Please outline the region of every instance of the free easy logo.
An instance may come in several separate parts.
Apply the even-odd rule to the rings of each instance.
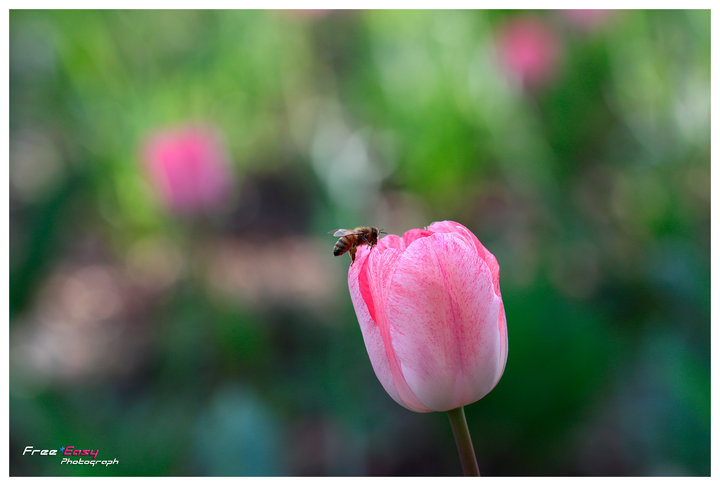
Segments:
[[[63,457],[60,464],[77,464],[92,465],[93,467],[97,464],[101,464],[107,466],[114,464],[118,464],[119,462],[116,457],[112,460],[96,460],[100,449],[83,449],[72,446],[64,446],[57,449],[37,449],[31,445],[24,448],[23,455],[58,456],[92,456],[93,460],[81,458]]]
[[[50,450],[46,449],[36,449],[32,446],[27,446],[23,452],[23,455],[29,454],[34,456],[37,452],[40,455],[58,455],[58,451],[61,454],[66,456],[71,455],[93,456],[96,459],[100,449],[93,450],[89,449],[77,449],[73,446],[64,447],[64,446],[59,449],[54,449]]]

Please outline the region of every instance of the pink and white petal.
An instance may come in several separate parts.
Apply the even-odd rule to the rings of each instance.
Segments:
[[[398,235],[390,234],[378,240],[377,245],[372,249],[367,245],[362,245],[357,247],[356,261],[362,256],[370,254],[372,252],[382,252],[387,249],[394,249],[403,250],[405,246],[402,240]]]
[[[501,300],[500,304],[498,328],[500,337],[500,352],[498,358],[498,369],[493,387],[498,383],[504,372],[506,365],[508,353],[508,338],[505,312],[504,308],[504,304]]]
[[[404,250],[405,246],[404,241],[403,243],[402,238],[394,234],[389,234],[379,239],[377,244],[375,248],[379,250],[383,250],[388,248],[392,248],[400,250]]]
[[[357,256],[355,263],[349,267],[348,281],[351,299],[356,313],[363,337],[364,342],[375,374],[385,390],[397,403],[402,403],[394,383],[384,344],[379,328],[371,315],[367,305],[360,291],[358,275],[360,271],[365,265],[368,254]]]
[[[429,236],[433,234],[433,232],[429,230],[425,229],[411,229],[403,234],[402,239],[404,244],[404,248],[406,248],[417,239]]]
[[[499,283],[499,265],[494,255],[486,249],[475,235],[467,228],[463,225],[459,223],[451,221],[433,222],[428,228],[430,231],[441,233],[457,233],[461,235],[477,249],[478,253],[488,266],[491,272],[495,291],[498,297],[501,297]]]
[[[428,408],[438,411],[447,410],[476,401],[489,392],[496,381],[501,342],[498,330],[498,319],[501,301],[495,294],[490,269],[467,240],[456,233],[436,233],[431,236],[415,240],[405,251],[397,262],[387,298],[387,312],[390,335],[405,380],[418,399]]]
[[[354,305],[370,360],[376,375],[386,391],[394,400],[404,407],[417,412],[430,412],[414,395],[403,378],[387,329],[387,313],[385,307],[385,297],[389,281],[397,260],[403,252],[393,247],[387,247],[379,251],[365,252],[350,268],[348,278],[351,296]]]
[[[426,228],[435,233],[449,233],[457,231],[458,226],[463,226],[458,223],[453,221],[447,220],[442,221],[433,222],[433,223]]]

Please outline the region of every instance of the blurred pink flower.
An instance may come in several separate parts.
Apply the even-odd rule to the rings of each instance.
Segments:
[[[203,127],[189,126],[154,133],[144,145],[143,160],[153,187],[158,197],[169,210],[184,214],[201,213],[217,209],[226,202],[233,186],[234,179],[226,150],[219,137],[213,130]]]
[[[475,402],[491,391],[502,376],[506,362],[508,349],[505,313],[499,286],[499,267],[495,258],[466,227],[451,221],[435,222],[426,229],[413,229],[401,236],[389,235],[381,239],[372,250],[366,245],[358,247],[357,260],[349,268],[348,281],[352,300],[374,371],[387,393],[402,406],[417,412],[446,411]]]
[[[559,42],[553,30],[541,20],[530,17],[515,18],[505,25],[499,35],[499,55],[502,63],[512,76],[516,77],[525,88],[533,89],[545,83],[554,75],[558,68],[560,49]]]

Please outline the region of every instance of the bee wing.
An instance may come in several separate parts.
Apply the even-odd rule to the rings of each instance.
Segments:
[[[345,229],[337,229],[333,234],[334,237],[341,237],[347,235],[353,234],[355,233],[351,230]]]

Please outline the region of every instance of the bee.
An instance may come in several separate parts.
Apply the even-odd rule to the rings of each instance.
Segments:
[[[369,245],[372,249],[377,243],[378,239],[378,235],[385,232],[374,227],[362,226],[364,227],[357,227],[351,230],[345,229],[339,229],[330,233],[339,238],[334,247],[333,254],[339,256],[349,251],[352,260],[351,265],[354,263],[357,246],[365,244]]]

